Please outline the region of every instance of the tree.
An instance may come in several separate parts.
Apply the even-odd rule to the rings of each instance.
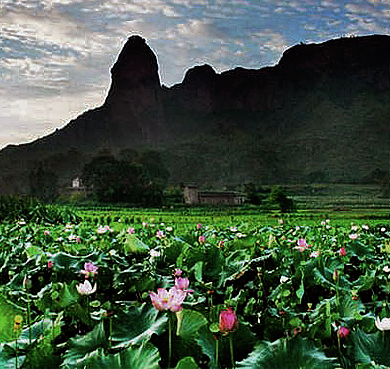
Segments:
[[[281,211],[283,213],[292,211],[294,208],[294,204],[293,199],[288,197],[285,191],[282,187],[278,186],[277,186],[272,189],[270,194],[268,198],[268,202],[273,205],[276,205]]]
[[[267,193],[269,193],[269,190],[265,190],[261,187],[258,186],[251,182],[244,185],[244,191],[246,195],[247,200],[246,201],[251,204],[254,205],[259,205],[261,204],[263,200],[267,198]]]
[[[56,173],[51,169],[46,167],[43,162],[39,162],[29,173],[29,181],[30,195],[42,201],[47,202],[52,202],[57,198],[58,194],[58,177]]]
[[[163,198],[163,193],[166,183],[166,170],[161,161],[157,160],[154,155],[157,165],[153,162],[153,156],[150,155],[144,156],[139,159],[137,155],[125,155],[121,154],[119,160],[110,154],[106,153],[94,158],[91,162],[86,164],[83,171],[82,178],[86,185],[92,187],[97,200],[103,202],[124,202],[136,204],[141,204],[150,206],[161,205]]]
[[[139,162],[143,169],[143,175],[146,181],[151,181],[159,186],[164,187],[166,186],[169,177],[169,173],[163,162],[163,160],[159,152],[150,150],[143,153],[139,158]]]

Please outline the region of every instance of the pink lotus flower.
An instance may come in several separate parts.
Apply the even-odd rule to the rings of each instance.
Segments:
[[[164,232],[160,230],[159,229],[156,233],[156,237],[160,239],[164,238],[165,236]]]
[[[350,333],[350,329],[346,328],[348,327],[342,326],[337,330],[337,336],[341,339],[346,338]]]
[[[200,237],[199,235],[198,242],[201,244],[205,243],[206,239],[205,236],[201,235]]]
[[[95,274],[96,276],[98,270],[98,266],[94,265],[94,263],[92,262],[86,262],[84,265],[84,270],[80,270],[80,273],[84,274],[86,279],[90,277],[95,277]]]
[[[108,225],[104,226],[99,226],[97,230],[95,231],[99,234],[104,234],[108,232],[112,233],[113,231],[112,227],[111,229]]]
[[[202,227],[202,225],[198,223],[196,226],[197,229],[201,229]]]
[[[87,280],[85,280],[84,283],[80,283],[80,284],[76,286],[76,288],[79,294],[84,295],[90,295],[95,292],[97,288],[97,284],[95,283],[96,284],[92,287],[91,283]]]
[[[228,309],[227,310],[223,310],[220,312],[219,323],[219,329],[223,334],[227,334],[236,330],[238,324],[238,320],[236,315],[232,307],[228,307]]]
[[[298,239],[297,243],[298,245],[298,246],[294,248],[299,249],[300,252],[302,252],[308,248],[309,246],[306,241],[305,239]]]
[[[158,288],[157,290],[157,294],[154,292],[150,292],[150,297],[153,305],[156,309],[160,311],[167,310],[169,309],[170,295],[168,291],[166,289],[162,288]]]
[[[182,290],[175,287],[173,287],[168,291],[162,287],[157,290],[157,294],[154,292],[150,292],[150,297],[153,305],[158,311],[170,310],[174,312],[180,311],[182,308],[182,304],[186,296],[186,292]]]
[[[180,277],[182,274],[182,270],[178,268],[176,268],[174,272],[174,276],[176,277]]]
[[[315,258],[319,256],[321,254],[317,251],[313,251],[309,256]]]
[[[49,235],[52,233],[48,230],[45,230],[44,233],[45,236]]]
[[[169,309],[173,312],[176,312],[182,310],[182,306],[181,306],[184,301],[185,297],[187,296],[187,292],[183,290],[177,289],[176,287],[172,287],[170,290],[171,297],[170,301],[170,305]]]
[[[51,269],[54,265],[53,261],[49,260],[47,264],[48,269]]]
[[[189,280],[190,279],[186,278],[179,277],[175,279],[175,287],[184,291],[187,291],[189,284]]]
[[[342,256],[346,256],[347,252],[346,253],[346,249],[345,247],[341,247],[339,250],[339,255]]]

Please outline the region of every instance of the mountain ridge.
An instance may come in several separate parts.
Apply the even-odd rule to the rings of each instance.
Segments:
[[[62,185],[80,172],[84,163],[104,147],[115,151],[129,148],[139,150],[154,149],[160,152],[171,174],[171,183],[196,182],[210,187],[235,186],[249,182],[262,184],[304,181],[358,182],[368,178],[375,171],[388,172],[389,158],[388,148],[390,107],[390,35],[372,35],[362,37],[334,39],[318,44],[302,44],[293,46],[284,52],[278,64],[258,69],[237,68],[217,74],[210,64],[195,66],[187,71],[182,82],[168,88],[162,85],[159,78],[157,57],[140,35],[129,37],[111,70],[111,84],[103,105],[83,113],[61,129],[32,143],[8,146],[0,151],[0,193],[28,193],[28,173],[41,160],[56,170]],[[70,151],[78,153],[80,161],[60,170]]]

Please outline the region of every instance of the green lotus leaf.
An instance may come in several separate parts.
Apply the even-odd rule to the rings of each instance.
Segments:
[[[26,249],[26,251],[28,258],[31,258],[35,256],[36,255],[43,255],[44,253],[44,252],[40,247],[34,246],[28,246]]]
[[[21,308],[10,302],[2,295],[0,295],[0,342],[8,342],[16,338],[13,332],[14,322],[14,318],[16,315],[20,315],[25,318],[25,312]]]
[[[362,329],[357,329],[353,337],[354,343],[354,352],[355,360],[359,363],[370,363],[374,362],[380,365],[390,366],[390,358],[389,354],[390,350],[390,339],[389,332],[385,331],[381,332],[379,331],[373,334],[366,334]]]
[[[125,239],[124,246],[124,251],[127,252],[132,253],[147,254],[150,250],[149,246],[144,243],[138,238],[133,234],[128,234]]]
[[[73,280],[69,286],[65,281],[64,283],[60,282],[46,285],[38,294],[38,299],[35,303],[38,308],[42,311],[49,309],[56,311],[59,311],[79,302],[80,296],[75,287],[77,282]]]
[[[185,357],[180,360],[176,366],[175,369],[199,369],[199,367],[196,363],[193,357]]]
[[[34,345],[31,350],[28,350],[25,363],[25,367],[28,368],[53,369],[51,368],[59,367],[61,360],[55,353],[53,342],[53,340],[61,334],[61,320],[63,314],[59,314],[55,321],[53,321],[46,319],[34,324],[31,330],[32,336],[35,341]],[[22,333],[21,337],[27,346],[29,340],[29,333],[27,328]]]
[[[19,355],[16,357],[13,349],[11,350],[8,345],[1,345],[0,348],[0,368],[5,369],[14,369],[21,368],[23,364],[25,359],[25,355]]]
[[[266,341],[258,345],[256,349],[244,360],[238,363],[238,368],[265,369],[273,369],[277,368],[292,369],[299,369],[303,368],[308,369],[325,369],[336,368],[338,363],[336,358],[327,358],[324,353],[315,347],[311,341],[299,337],[292,339],[280,339],[274,342],[270,342]]]
[[[167,320],[167,315],[159,316],[159,311],[152,307],[143,304],[141,307],[131,306],[128,310],[124,311],[119,310],[112,322],[112,334],[111,339],[113,347],[126,347],[130,345],[139,344],[143,342],[148,341],[153,334],[160,334],[165,328]]]
[[[62,366],[67,366],[70,368],[83,368],[84,362],[99,349],[103,348],[104,350],[108,350],[108,338],[105,332],[103,322],[100,322],[94,329],[83,336],[79,336],[69,340],[69,348],[63,356],[64,360]]]
[[[184,339],[189,339],[194,337],[197,332],[202,326],[207,324],[207,319],[200,313],[196,311],[184,309],[176,313],[178,319],[176,334]]]
[[[103,348],[98,348],[74,362],[64,362],[61,367],[64,369],[82,369],[86,368],[91,369],[127,369],[131,368],[138,369],[160,369],[159,361],[160,357],[159,353],[156,347],[149,343],[146,343],[140,346],[133,346],[121,351],[116,354],[107,354]]]
[[[29,368],[34,368],[51,369],[59,366],[59,358],[53,355],[54,351],[52,342],[61,332],[61,324],[62,314],[60,314],[54,322],[49,319],[44,319],[35,323],[30,327],[24,328],[18,338],[17,342],[13,341],[6,345],[2,345],[0,353],[0,368],[16,368],[16,356],[18,361],[18,368],[24,367]],[[30,346],[30,339],[32,344]]]

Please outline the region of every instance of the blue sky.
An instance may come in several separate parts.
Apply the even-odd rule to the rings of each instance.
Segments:
[[[390,0],[273,0],[22,0],[0,0],[0,69],[2,77],[0,83],[0,147],[27,142],[50,133],[66,124],[84,111],[101,105],[108,91],[110,80],[110,69],[128,37],[135,34],[141,35],[157,55],[161,83],[170,86],[182,81],[186,70],[196,65],[208,63],[219,73],[236,67],[259,68],[276,64],[286,49],[301,42],[316,43],[344,36],[358,36],[372,34],[389,34],[390,14]]]

